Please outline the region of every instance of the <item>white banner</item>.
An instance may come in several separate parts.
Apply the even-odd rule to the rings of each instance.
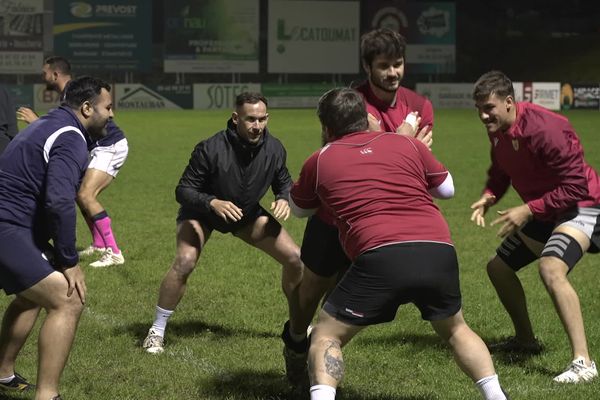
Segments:
[[[551,110],[560,110],[560,82],[533,82],[532,89],[533,94],[532,97],[532,102],[536,104],[540,105]]]
[[[359,18],[359,1],[335,1],[269,0],[268,35],[268,73],[359,73],[359,41],[360,37]]]
[[[236,96],[243,92],[261,92],[261,85],[252,83],[240,84],[221,83],[219,84],[193,84],[193,105],[194,109],[234,109],[235,101]]]
[[[118,109],[180,109],[181,107],[170,100],[145,86],[140,84],[115,84],[114,94],[115,108]]]

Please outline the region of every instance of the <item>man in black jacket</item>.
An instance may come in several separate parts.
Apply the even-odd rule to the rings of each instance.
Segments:
[[[2,153],[7,145],[18,132],[17,125],[15,105],[11,95],[6,87],[0,84],[0,154]]]
[[[195,267],[201,252],[213,229],[223,233],[230,233],[265,252],[282,264],[282,286],[288,302],[291,325],[297,318],[298,308],[297,287],[301,281],[304,266],[300,258],[300,249],[275,218],[285,220],[291,215],[287,199],[293,182],[286,166],[286,152],[279,140],[270,135],[266,127],[268,122],[267,101],[260,93],[242,93],[236,97],[236,107],[226,129],[199,143],[195,148],[176,189],[176,199],[181,205],[177,219],[177,254],[160,287],[155,319],[142,346],[149,353],[161,353],[164,349],[164,333],[168,319],[183,296],[188,278]],[[273,216],[258,204],[270,185],[276,199],[271,205]]]

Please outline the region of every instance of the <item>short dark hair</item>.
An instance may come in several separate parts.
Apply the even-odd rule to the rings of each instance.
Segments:
[[[358,92],[350,88],[343,87],[332,89],[321,96],[318,103],[317,114],[322,125],[329,129],[331,135],[337,138],[353,132],[364,131],[368,129],[368,123],[366,107],[362,96]]]
[[[73,109],[79,108],[84,102],[89,101],[93,104],[95,104],[99,95],[100,95],[102,89],[105,89],[110,92],[110,85],[104,81],[100,79],[88,76],[83,76],[69,81],[64,91],[64,98],[62,104],[66,105]]]
[[[475,82],[472,97],[476,102],[487,100],[491,95],[495,95],[500,98],[504,99],[508,96],[512,96],[514,99],[514,89],[511,80],[502,72],[495,69],[484,74]]]
[[[236,96],[235,104],[237,109],[247,103],[250,104],[255,104],[262,101],[266,105],[268,105],[266,98],[261,94],[257,92],[243,92]]]
[[[44,59],[44,64],[48,64],[52,70],[57,71],[65,75],[71,75],[71,65],[69,61],[65,58],[60,56],[52,56]]]
[[[361,52],[361,59],[366,65],[370,66],[375,57],[382,55],[389,58],[399,59],[405,57],[406,41],[404,37],[400,33],[388,28],[382,28],[380,29],[376,29],[362,35],[360,48]]]

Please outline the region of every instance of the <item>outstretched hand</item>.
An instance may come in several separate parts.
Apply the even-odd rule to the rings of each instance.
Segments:
[[[23,121],[29,124],[39,119],[39,117],[34,111],[29,108],[25,107],[19,107],[16,112],[16,116],[18,120]]]
[[[290,207],[288,201],[284,199],[279,199],[271,203],[271,208],[270,208],[273,212],[274,216],[278,219],[283,219],[284,221],[287,220],[290,214]]]
[[[471,216],[470,220],[475,222],[477,226],[485,227],[485,216],[490,206],[494,204],[496,197],[488,193],[484,193],[481,198],[469,207],[474,210]]]
[[[524,205],[497,212],[501,216],[491,223],[491,226],[502,223],[504,223],[497,234],[500,237],[504,238],[515,232],[530,220],[532,219],[533,215],[527,204],[522,204]]]
[[[227,222],[235,222],[240,220],[243,216],[242,210],[233,203],[229,201],[227,201],[216,199],[211,200],[210,205],[214,213],[225,220]]]

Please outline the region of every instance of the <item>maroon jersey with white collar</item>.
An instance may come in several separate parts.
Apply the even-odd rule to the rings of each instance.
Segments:
[[[490,134],[492,164],[488,171],[488,179],[485,187],[485,191],[496,196],[497,200],[501,199],[511,183],[523,201],[527,203],[536,219],[552,221],[565,211],[575,206],[586,207],[600,204],[600,178],[594,169],[585,161],[582,147],[578,137],[566,117],[552,112],[540,106],[531,103],[519,102],[516,106],[517,113],[515,121],[507,131]]]
[[[367,112],[376,117],[382,130],[388,132],[396,132],[396,130],[402,123],[407,115],[417,110],[421,118],[419,130],[426,126],[433,127],[433,110],[431,102],[426,98],[406,88],[400,86],[396,92],[396,102],[391,106],[378,98],[372,91],[368,81],[356,88],[357,91],[362,94],[366,102]]]

